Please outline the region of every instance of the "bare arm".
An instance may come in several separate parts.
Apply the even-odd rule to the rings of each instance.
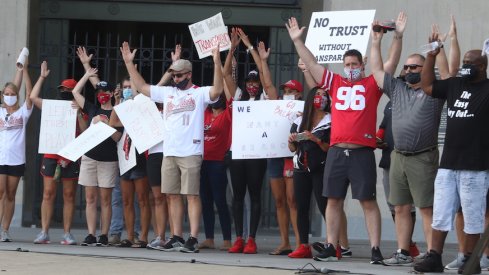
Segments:
[[[110,116],[109,122],[109,126],[114,127],[123,127],[123,125],[118,116],[114,108]]]
[[[256,49],[253,48],[253,46],[248,37],[243,31],[241,28],[237,28],[237,32],[243,43],[251,54],[254,61],[257,67],[257,69],[259,73],[260,83],[264,83],[262,67],[262,63],[259,55]]]
[[[126,67],[131,79],[136,87],[137,90],[143,94],[149,97],[151,96],[150,93],[150,85],[146,83],[142,76],[140,74],[137,70],[133,62],[135,54],[138,51],[135,49],[132,51],[130,50],[128,42],[124,42],[121,48],[120,48]]]
[[[78,47],[77,50],[77,54],[86,72],[87,71],[92,68],[91,67],[90,63],[93,56],[93,54],[88,55],[86,50],[85,47]],[[94,75],[96,76],[91,76],[89,79],[93,87],[95,88],[96,86],[100,81],[98,75]]]
[[[383,35],[383,31],[375,32],[373,29],[371,32],[371,41],[372,39],[371,45],[370,58],[371,70],[378,87],[382,89],[383,87],[385,73],[381,53],[381,42]],[[378,25],[378,21],[374,21],[373,26]]]
[[[49,75],[50,71],[47,66],[47,62],[43,61],[41,64],[41,72],[39,77],[35,85],[34,86],[30,95],[30,98],[33,103],[37,108],[42,109],[42,98],[39,97],[40,92],[45,79],[48,75]]]
[[[82,94],[81,96],[81,91],[90,77],[92,77],[97,74],[98,70],[95,68],[89,68],[84,75],[78,82],[72,91],[72,92],[74,99],[78,105],[82,109],[84,108],[85,100],[84,96]]]
[[[163,75],[161,79],[156,85],[157,86],[163,86],[169,82],[171,80],[172,74],[167,70]],[[171,55],[172,63],[180,59],[181,53],[181,45],[179,44],[178,43],[175,47],[175,51],[170,53],[172,54]]]
[[[30,99],[30,95],[33,89],[32,83],[28,70],[28,61],[26,57],[26,61],[23,68],[23,76],[25,84],[25,103],[28,110],[31,110],[32,108],[32,100]]]
[[[439,48],[435,50],[428,53],[421,73],[421,87],[422,89],[426,94],[431,96],[432,94],[433,83],[435,80],[434,66],[435,62],[436,56],[439,52]],[[436,41],[438,41],[438,34],[433,32],[429,40],[430,43]]]
[[[233,55],[235,50],[240,43],[240,39],[237,33],[236,28],[232,28],[231,33],[231,47],[226,57],[225,63],[223,69],[223,74],[226,99],[228,100],[231,98],[233,98],[237,88],[237,86],[232,76],[232,65],[234,56]]]
[[[306,84],[308,88],[308,90],[310,90],[316,87],[317,85],[308,69],[307,68],[300,58],[299,57],[298,66],[298,67],[303,73]]]
[[[210,99],[213,101],[218,99],[221,94],[223,90],[223,81],[222,66],[220,58],[219,43],[218,46],[212,50],[213,59],[214,63],[214,75],[213,86],[210,88],[209,93]]]
[[[270,48],[266,49],[264,43],[260,41],[258,46],[258,50],[259,56],[261,60],[263,75],[263,82],[262,82],[264,89],[267,93],[269,99],[274,100],[278,99],[278,94],[276,86],[273,83],[271,75],[268,64],[268,60],[270,53]]]
[[[402,49],[402,40],[407,21],[407,17],[404,12],[400,12],[396,21],[396,28],[394,36],[389,51],[388,59],[386,61],[383,65],[384,71],[391,75],[394,74],[399,62]]]
[[[444,48],[441,48],[439,53],[436,57],[435,63],[438,69],[439,73],[441,79],[446,79],[450,77],[449,73],[449,69],[448,60]],[[437,24],[432,24],[432,34],[436,33],[438,36],[441,42],[445,41],[448,35],[444,35],[440,34],[439,27]]]
[[[23,69],[18,69],[16,66],[16,72],[14,77],[13,84],[15,84],[18,89],[20,90],[22,82],[23,74],[23,70],[28,68],[25,67],[28,67],[28,59],[26,56],[26,60],[25,63],[23,67]]]
[[[460,51],[460,47],[458,42],[456,26],[455,20],[453,14],[451,17],[451,24],[450,29],[448,35],[450,39],[450,54],[449,69],[449,73],[451,77],[455,77],[457,75],[460,65],[460,59],[461,55]]]

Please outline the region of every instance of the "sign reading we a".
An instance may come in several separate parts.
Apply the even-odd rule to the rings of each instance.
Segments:
[[[189,29],[196,48],[200,59],[204,58],[208,56],[212,55],[212,51],[219,43],[220,51],[222,51],[230,49],[231,43],[228,33],[227,27],[225,26],[223,21],[222,14],[218,12],[218,14],[214,16],[191,25],[189,25]]]

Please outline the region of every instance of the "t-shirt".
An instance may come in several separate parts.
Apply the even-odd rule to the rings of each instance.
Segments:
[[[25,136],[27,123],[33,108],[27,110],[27,105],[24,103],[21,107],[9,116],[6,108],[0,107],[0,165],[8,165],[12,166],[25,164]]]
[[[390,100],[386,105],[383,112],[384,116],[382,121],[378,128],[384,129],[384,136],[383,141],[387,144],[385,148],[382,149],[382,154],[381,158],[379,162],[379,167],[386,169],[390,169],[390,161],[391,163],[390,155],[394,148],[394,143],[392,129],[392,105]]]
[[[203,87],[193,86],[186,90],[181,90],[175,87],[159,86],[150,86],[150,96],[153,101],[164,104],[165,140],[163,144],[163,152],[165,156],[172,156],[183,157],[197,155],[203,155],[204,133],[204,111],[208,104],[217,102],[210,99],[210,86]]]
[[[226,102],[226,109],[221,113],[215,117],[213,116],[213,112],[211,108],[206,108],[204,115],[204,160],[214,160],[223,161],[225,154],[229,149],[230,143],[230,134],[232,122],[232,109],[231,105],[233,100],[231,99]]]
[[[93,160],[106,162],[113,161],[118,161],[117,150],[117,143],[111,138],[113,137],[108,137],[108,138],[86,153],[85,155]],[[84,113],[88,114],[89,118],[88,122],[91,123],[93,118],[98,115],[106,115],[109,120],[112,110],[105,110],[100,107],[93,104],[91,102],[85,101],[83,108]],[[121,132],[121,128],[115,128]]]
[[[399,79],[394,78],[385,72],[383,92],[391,99],[392,107],[392,129],[394,141],[394,149],[405,152],[415,152],[438,146],[438,130],[440,122],[442,108],[445,100],[433,98],[425,93],[420,89],[415,90]]]
[[[433,85],[432,96],[436,98],[442,98],[447,100],[447,122],[445,140],[440,166],[442,168],[457,170],[472,170],[481,171],[489,169],[489,79],[475,83],[471,83],[462,78],[448,78],[450,79],[434,81]]]
[[[330,145],[332,146],[338,143],[351,143],[376,148],[376,129],[377,107],[382,93],[376,83],[372,75],[353,83],[337,74],[325,69],[322,81],[318,86],[329,93],[332,101],[331,108],[332,125],[331,132],[331,140]]]

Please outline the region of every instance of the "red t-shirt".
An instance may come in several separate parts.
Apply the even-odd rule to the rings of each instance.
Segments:
[[[207,108],[204,113],[204,160],[214,160],[223,161],[225,154],[230,148],[231,138],[232,112],[232,98],[226,102],[226,109],[216,117],[213,116],[212,108]]]
[[[324,89],[330,94],[332,102],[331,107],[331,112],[332,120],[330,145],[332,146],[338,143],[351,143],[376,148],[376,135],[377,107],[382,94],[372,75],[353,83],[342,77],[327,70],[325,70],[322,81],[319,86]]]

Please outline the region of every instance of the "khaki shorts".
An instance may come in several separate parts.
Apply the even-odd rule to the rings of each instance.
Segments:
[[[393,205],[402,205],[413,204],[417,207],[422,208],[433,206],[434,192],[434,183],[437,172],[439,160],[439,152],[436,148],[435,150],[411,156],[406,156],[394,150],[391,154],[391,162],[389,179],[390,183],[390,189],[389,202]]]
[[[184,157],[166,156],[163,157],[162,170],[162,178],[161,191],[162,193],[171,194],[199,195],[200,187],[200,172],[202,161],[202,155],[195,155],[193,156]]]
[[[82,156],[80,168],[80,172],[79,179],[78,183],[83,186],[92,186],[106,188],[111,188],[115,187],[116,182],[119,175],[118,162],[114,161],[109,162],[97,161],[85,156]]]

